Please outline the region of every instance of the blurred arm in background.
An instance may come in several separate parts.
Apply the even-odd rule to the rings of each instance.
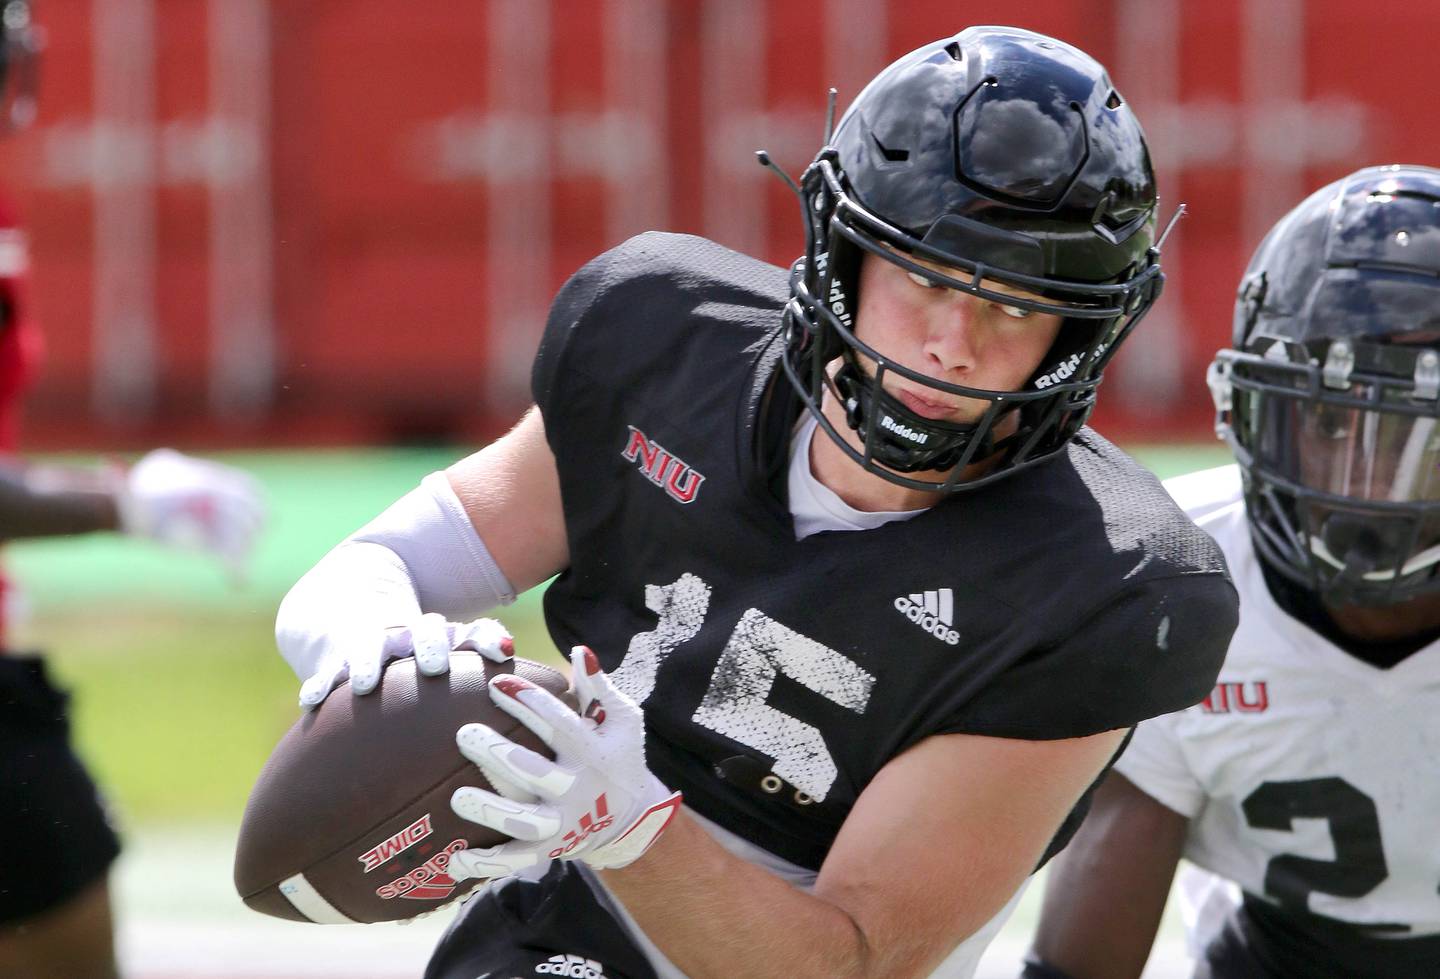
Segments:
[[[259,485],[245,472],[223,464],[194,458],[166,448],[152,451],[131,467],[110,464],[97,467],[29,462],[16,456],[0,460],[0,540],[76,535],[99,531],[115,531],[170,546],[213,554],[237,575],[243,570],[264,522],[265,510]]]
[[[0,537],[11,539],[63,536],[117,530],[119,526],[118,485],[113,473],[101,469],[30,463],[20,458],[0,460]]]

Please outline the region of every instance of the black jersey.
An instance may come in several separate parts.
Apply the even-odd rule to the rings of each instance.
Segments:
[[[817,869],[859,793],[890,759],[930,735],[959,732],[1025,739],[1056,739],[1099,733],[1195,703],[1209,693],[1236,622],[1236,600],[1217,547],[1180,512],[1153,477],[1092,431],[1084,430],[1065,454],[994,484],[947,498],[918,516],[865,531],[824,532],[796,541],[787,502],[756,454],[758,393],[779,388],[777,331],[787,294],[785,272],[697,238],[649,233],[604,254],[575,275],[555,300],[533,373],[534,390],[559,471],[571,565],[550,587],[544,600],[548,627],[560,648],[585,642],[646,712],[648,764],[698,812],[783,858]]]

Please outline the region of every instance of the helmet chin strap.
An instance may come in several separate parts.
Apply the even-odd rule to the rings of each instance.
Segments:
[[[886,467],[900,472],[943,471],[954,467],[972,441],[978,437],[981,441],[970,457],[974,463],[986,459],[1009,442],[1009,438],[997,441],[993,437],[993,424],[983,427],[978,423],[939,423],[915,414],[847,356],[833,378],[834,392],[844,411],[847,425],[872,447],[872,459]]]

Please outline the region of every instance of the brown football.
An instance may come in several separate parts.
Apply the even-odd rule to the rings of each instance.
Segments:
[[[522,659],[498,665],[478,655],[455,654],[448,674],[430,678],[417,672],[413,658],[390,662],[376,691],[358,698],[342,683],[317,709],[302,716],[276,746],[253,787],[239,833],[233,879],[240,895],[250,908],[276,917],[321,923],[367,923],[411,918],[461,896],[480,882],[452,880],[446,872],[450,854],[460,849],[494,846],[508,837],[457,816],[449,806],[453,790],[464,785],[489,786],[481,772],[461,755],[454,740],[457,729],[469,721],[483,722],[513,740],[553,758],[547,746],[492,702],[486,686],[491,675],[513,672],[575,705],[565,675],[553,668]]]

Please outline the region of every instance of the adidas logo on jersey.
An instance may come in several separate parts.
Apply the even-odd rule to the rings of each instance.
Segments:
[[[948,588],[897,597],[893,606],[912,622],[916,623],[936,638],[950,645],[958,644],[960,634],[952,628],[953,602],[953,592]]]
[[[538,965],[534,970],[536,974],[566,977],[573,979],[607,979],[603,974],[603,965],[595,960],[589,960],[573,954],[559,954],[550,957],[547,961]]]

